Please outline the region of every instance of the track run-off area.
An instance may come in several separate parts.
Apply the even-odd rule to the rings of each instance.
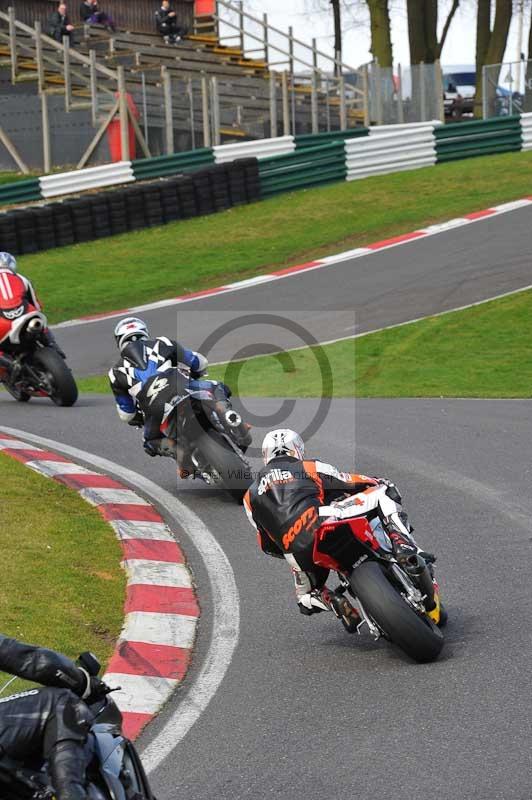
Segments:
[[[139,435],[119,422],[109,396],[85,395],[72,410],[57,408],[43,400],[23,407],[0,395],[0,425],[50,439],[86,454],[113,462],[108,470],[153,501],[179,536],[196,581],[202,617],[191,667],[183,685],[139,740],[158,800],[193,797],[197,800],[302,796],[306,800],[343,799],[347,792],[360,800],[403,800],[436,796],[441,800],[528,800],[532,797],[529,688],[532,645],[528,627],[531,496],[530,481],[531,403],[524,400],[333,400],[323,423],[308,443],[308,456],[393,479],[401,490],[420,544],[438,555],[437,570],[449,615],[445,647],[437,663],[418,666],[382,641],[375,644],[369,636],[349,636],[331,614],[305,618],[297,610],[287,565],[261,554],[242,510],[219,492],[196,482],[177,482],[172,461],[145,457]],[[231,315],[264,311],[292,318],[296,308],[299,322],[320,341],[347,336],[472,303],[531,284],[530,243],[531,206],[352,260],[187,304],[186,308],[162,307],[143,314],[155,334],[175,335],[195,349]],[[57,331],[76,374],[102,374],[116,357],[112,335],[114,318]],[[283,399],[240,400],[260,421],[253,433],[257,445]],[[233,357],[249,342],[240,330],[216,341],[209,355],[212,361]],[[298,400],[283,424],[302,431],[314,415],[318,400]],[[286,347],[286,332],[262,330],[254,343]]]

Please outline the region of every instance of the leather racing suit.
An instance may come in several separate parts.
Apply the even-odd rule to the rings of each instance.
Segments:
[[[35,311],[44,311],[42,306],[31,283],[25,276],[15,273],[8,269],[0,268],[0,367],[10,369],[12,364],[9,354],[15,350],[9,339],[13,324],[23,315]],[[56,349],[63,358],[64,354],[59,348],[51,331],[47,327],[43,332],[43,338],[48,345]]]
[[[203,371],[207,363],[205,356],[185,348],[177,342],[164,337],[158,337],[154,339],[144,339],[130,342],[123,348],[121,358],[108,373],[110,382],[115,397],[119,419],[132,424],[140,411],[144,420],[144,437],[146,442],[162,437],[161,428],[166,406],[177,396],[186,394],[188,390],[194,391],[203,390],[211,391],[217,399],[227,401],[231,394],[225,384],[206,380],[200,380],[193,376]],[[190,369],[190,379],[179,369],[179,365],[184,365]]]
[[[315,589],[321,590],[327,579],[329,571],[314,564],[312,557],[315,531],[320,525],[319,508],[346,494],[354,494],[378,483],[377,479],[363,475],[341,472],[332,465],[316,460],[299,460],[288,455],[272,459],[260,472],[244,497],[244,507],[249,520],[258,533],[259,545],[264,552],[275,557],[285,558],[291,567],[294,576],[297,600]]]
[[[0,797],[4,797],[2,782],[8,780],[1,766],[11,759],[37,771],[48,760],[50,777],[58,800],[86,800],[87,796],[84,783],[87,760],[86,742],[92,719],[90,710],[83,700],[91,691],[91,680],[85,671],[57,652],[20,642],[0,634],[0,670],[42,684],[48,688],[35,688],[0,699]]]

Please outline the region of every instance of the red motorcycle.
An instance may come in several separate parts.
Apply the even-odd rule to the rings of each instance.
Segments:
[[[10,295],[9,300],[0,293],[0,381],[11,395],[19,402],[27,402],[34,396],[49,397],[57,406],[71,406],[77,401],[78,391],[72,374],[48,330],[46,316],[35,308],[22,294],[22,284],[20,296]]]
[[[337,572],[341,584],[337,592],[350,594],[361,621],[353,630],[351,621],[340,617],[348,632],[361,631],[365,624],[375,639],[384,638],[396,645],[417,662],[428,662],[437,658],[443,646],[444,640],[440,627],[446,622],[446,614],[440,602],[438,585],[432,574],[430,567],[422,556],[414,552],[396,557],[390,540],[382,523],[383,519],[402,528],[401,507],[387,494],[388,486],[380,485],[320,509],[320,516],[327,517],[315,533],[313,560],[318,565]]]

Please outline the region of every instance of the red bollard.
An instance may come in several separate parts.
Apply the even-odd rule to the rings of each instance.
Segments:
[[[112,163],[124,160],[134,160],[136,157],[136,141],[135,130],[130,120],[128,124],[129,154],[122,155],[120,121],[120,117],[118,113],[108,126],[107,133],[107,138]],[[126,96],[128,105],[133,115],[138,119],[140,115],[132,96],[128,93]],[[114,97],[118,99],[119,95],[117,92]]]

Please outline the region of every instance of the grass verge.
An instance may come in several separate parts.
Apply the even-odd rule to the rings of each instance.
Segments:
[[[0,172],[0,184],[7,184],[34,177],[33,175],[25,175],[21,173],[13,172]]]
[[[211,367],[209,378],[224,380],[241,396],[310,397],[323,396],[346,397],[469,397],[532,398],[532,291],[526,291],[468,309],[321,347],[287,352],[279,356],[262,357],[243,362]],[[79,383],[81,391],[109,392],[107,377],[82,379]]]
[[[2,525],[0,529],[0,544],[4,568],[0,590],[0,604],[1,632],[25,641],[56,649],[74,658],[83,650],[92,650],[105,665],[111,654],[123,621],[123,607],[125,592],[125,576],[120,567],[121,549],[110,528],[102,519],[97,511],[70,489],[35,473],[22,464],[0,453],[0,469],[2,477]],[[8,691],[16,691],[23,686],[23,681],[16,681]],[[0,686],[8,679],[0,672]]]
[[[276,267],[295,264],[406,232],[495,204],[529,195],[532,175],[532,151],[472,159],[409,172],[375,177],[292,193],[221,213],[93,242],[22,257],[20,261],[21,270],[34,281],[52,322],[153,301],[266,272]]]

